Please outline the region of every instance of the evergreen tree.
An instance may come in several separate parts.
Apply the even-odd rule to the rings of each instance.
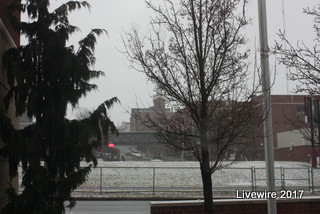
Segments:
[[[16,176],[18,164],[22,163],[23,174],[22,183],[24,188],[21,195],[17,195],[12,188],[8,191],[10,198],[9,203],[2,213],[18,214],[22,213],[33,214],[56,214],[65,212],[65,201],[70,200],[69,208],[73,207],[75,203],[71,196],[72,191],[85,182],[92,166],[96,166],[97,162],[91,151],[101,138],[99,123],[106,129],[116,131],[115,126],[107,116],[107,109],[117,102],[117,98],[113,98],[103,103],[87,118],[81,121],[65,119],[67,105],[71,104],[74,108],[79,99],[90,91],[96,89],[96,85],[88,83],[90,79],[100,77],[104,72],[91,69],[95,62],[94,51],[97,36],[106,32],[101,29],[94,29],[83,39],[79,43],[79,48],[66,45],[70,35],[79,29],[70,24],[68,18],[69,12],[82,8],[87,8],[91,6],[86,2],[69,1],[50,13],[48,9],[50,0],[27,0],[12,7],[28,14],[30,21],[19,23],[20,31],[28,38],[28,43],[17,48],[8,50],[4,57],[5,66],[7,71],[9,90],[5,100],[7,106],[13,99],[16,105],[16,112],[18,116],[26,112],[29,117],[35,119],[35,123],[22,130],[14,130],[9,120],[1,123],[1,138],[6,145],[1,151],[9,160],[11,177]],[[92,163],[84,167],[79,164],[83,160]]]

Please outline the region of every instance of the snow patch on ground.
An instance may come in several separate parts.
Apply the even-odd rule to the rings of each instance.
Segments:
[[[181,188],[194,189],[202,187],[200,171],[198,162],[146,162],[109,162],[99,161],[98,168],[94,169],[90,175],[87,182],[84,186],[100,188],[101,183],[103,188],[119,188],[123,187],[138,188],[150,187],[163,188]],[[246,187],[252,187],[253,182],[259,187],[265,186],[266,171],[265,170],[265,162],[261,161],[244,161],[231,163],[229,162],[224,162],[223,165],[228,165],[228,167],[217,170],[213,175],[213,184],[215,188]],[[283,176],[285,187],[296,186],[302,186],[307,187],[311,185],[311,181],[310,164],[302,162],[275,162],[275,169],[276,185],[281,187],[281,176]],[[320,186],[320,169],[313,169],[314,186]]]
[[[155,162],[149,161],[136,161],[108,162],[99,160],[97,168],[92,169],[86,183],[79,187],[73,194],[91,197],[114,194],[118,197],[128,196],[132,195],[133,197],[149,195],[172,196],[178,194],[193,195],[201,195],[202,185],[199,163],[195,161],[193,162],[175,162],[159,161]],[[252,190],[254,185],[258,189],[266,189],[266,173],[264,161],[239,161],[234,163],[226,162],[221,163],[224,166],[228,166],[215,171],[212,177],[214,190],[222,192],[233,191],[240,189]],[[286,189],[293,189],[302,188],[308,192],[313,184],[315,191],[320,190],[320,167],[312,170],[309,163],[301,162],[283,162],[277,161],[275,164],[275,176],[277,189],[280,189],[284,185]]]

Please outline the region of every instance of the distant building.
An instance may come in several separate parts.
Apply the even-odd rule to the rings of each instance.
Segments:
[[[307,127],[309,125],[305,123],[305,99],[306,95],[271,95],[272,126],[273,130],[274,157],[276,161],[300,161],[309,162],[311,158],[312,151],[311,142],[304,137],[301,133],[297,127],[302,124]],[[248,151],[251,154],[248,154],[249,158],[253,160],[264,160],[264,139],[262,138],[257,140],[257,142],[253,148],[249,148]],[[256,97],[257,101],[262,103],[262,97]],[[263,130],[260,131],[263,133]]]
[[[122,124],[118,127],[117,128],[119,132],[129,132],[130,130],[130,122],[122,122]]]
[[[171,155],[172,151],[168,149],[168,146],[163,144],[159,143],[159,140],[156,136],[157,133],[150,123],[152,121],[157,123],[161,117],[165,116],[170,117],[174,114],[169,108],[166,108],[166,100],[157,89],[157,92],[153,99],[153,106],[144,108],[135,108],[131,109],[131,115],[129,123],[123,122],[119,128],[118,126],[119,136],[111,135],[109,141],[114,143],[115,147],[120,146],[125,146],[134,147],[146,155],[151,159],[156,156],[158,157],[162,155]]]
[[[154,136],[156,136],[156,132],[149,131],[145,132],[140,132],[136,131],[138,132],[119,132],[119,136],[112,135],[111,134],[109,140],[114,144],[117,149],[120,146],[127,146],[135,148],[147,155],[151,158],[157,153],[162,153],[162,154],[167,150],[165,146],[163,144],[159,143],[159,140]],[[122,154],[120,155],[124,155],[126,154]]]
[[[304,103],[305,95],[272,95],[271,98],[272,117],[273,135],[274,146],[277,148],[279,147],[283,147],[283,143],[278,138],[278,134],[285,132],[294,130],[297,128],[293,122],[297,120],[304,121],[305,119],[305,105]]]
[[[273,128],[273,137],[275,160],[284,161],[303,161],[307,162],[310,161],[312,150],[310,141],[305,139],[305,137],[301,134],[297,128],[297,122],[304,123],[305,119],[305,99],[306,95],[272,95],[271,98],[272,122]],[[157,116],[159,111],[172,117],[175,113],[166,108],[165,107],[165,99],[161,96],[155,96],[154,101],[154,106],[147,108],[136,108],[132,109],[132,113],[130,121],[130,131],[139,132],[148,132],[156,131],[149,125],[141,121],[148,121],[148,116],[153,122],[157,122]],[[264,160],[264,140],[262,137],[257,139],[255,144],[246,150],[244,154],[246,159],[251,160]],[[262,97],[255,97],[255,103],[262,103]],[[261,133],[263,133],[263,126],[261,126]]]
[[[151,123],[156,122],[161,120],[159,119],[164,117],[162,116],[169,117],[170,117],[175,114],[169,109],[171,108],[166,108],[166,103],[165,99],[161,94],[160,92],[157,92],[153,99],[153,106],[146,108],[134,108],[131,110],[130,125],[130,131],[134,132],[138,131],[140,132],[155,131],[155,129],[153,129],[153,124]]]
[[[6,81],[7,77],[3,67],[3,62],[2,60],[4,52],[10,48],[18,46],[20,43],[20,34],[14,30],[12,23],[10,23],[10,20],[7,15],[8,9],[7,11],[7,6],[14,2],[14,0],[1,0],[0,3],[0,83],[1,81],[0,88],[0,108],[2,112],[4,110],[4,106],[3,99],[7,92],[7,87]],[[0,211],[4,207],[7,202],[7,200],[5,192],[8,187],[9,177],[9,170],[7,161],[2,157],[0,157]],[[11,117],[12,123],[17,130],[19,127],[19,123],[18,119],[15,115],[15,107],[13,103],[12,103],[9,108],[7,112],[7,116]],[[16,188],[18,186],[17,179],[16,179],[13,184]],[[16,15],[19,20],[20,14],[18,13],[14,15]],[[0,141],[0,149],[3,145]]]
[[[305,139],[305,138],[298,129],[297,126],[298,123],[302,124],[305,123],[306,110],[305,101],[305,95],[272,95],[271,98],[272,109],[273,131],[273,137],[275,149],[275,160],[290,161],[310,161],[312,150],[310,141]]]

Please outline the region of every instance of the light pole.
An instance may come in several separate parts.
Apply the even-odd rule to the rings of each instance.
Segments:
[[[270,100],[271,96],[270,91],[270,82],[269,59],[269,52],[267,32],[266,6],[266,0],[258,0],[259,29],[260,45],[260,53],[262,73],[262,80],[263,100],[264,122],[264,133],[265,155],[266,166],[267,186],[267,192],[275,192],[275,187],[274,164],[273,140],[272,123],[272,119],[271,104]],[[268,198],[268,214],[277,214],[276,199]]]

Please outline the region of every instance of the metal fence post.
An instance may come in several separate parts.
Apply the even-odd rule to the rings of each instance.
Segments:
[[[311,175],[311,171],[309,166],[308,168],[308,181],[309,191],[311,191],[311,179],[312,179],[310,175]]]
[[[255,167],[251,167],[251,179],[252,187],[252,191],[256,191],[256,180],[255,171]]]
[[[102,167],[100,167],[100,196],[102,193]]]
[[[281,176],[281,189],[284,190],[285,188],[285,169],[282,165],[280,168]]]
[[[155,193],[155,167],[153,167],[153,196]]]
[[[313,194],[315,193],[314,190],[314,180],[313,171],[313,167],[309,167],[311,168],[311,190]]]

